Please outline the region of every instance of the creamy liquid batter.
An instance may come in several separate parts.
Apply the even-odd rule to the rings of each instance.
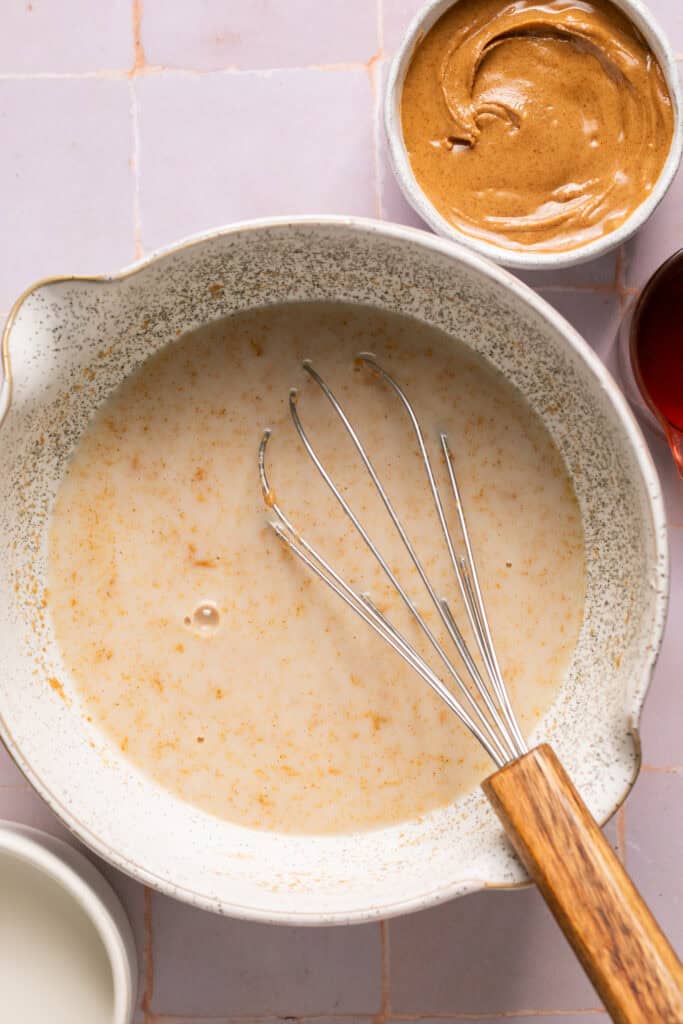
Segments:
[[[614,230],[648,197],[660,174],[670,147],[673,131],[673,108],[661,67],[634,25],[607,0],[459,0],[443,15],[417,48],[406,76],[402,99],[402,131],[416,180],[443,217],[464,232],[509,249],[560,251],[576,248]]]
[[[289,385],[301,385],[299,412],[326,464],[437,632],[437,621],[353,450],[326,401],[299,366],[309,356],[337,393],[371,450],[375,463],[438,590],[448,595],[457,618],[464,620],[411,432],[394,396],[352,358],[360,350],[372,350],[405,386],[419,413],[441,475],[436,431],[449,431],[502,669],[526,732],[556,697],[580,628],[585,593],[581,516],[568,474],[545,429],[514,389],[467,348],[417,321],[366,308],[329,304],[278,305],[235,316],[186,335],[150,359],[112,394],[85,431],[59,491],[51,525],[49,605],[64,659],[89,715],[136,765],[179,796],[220,817],[253,827],[289,832],[328,832],[380,826],[418,817],[470,790],[493,767],[480,747],[418,677],[285,549],[268,527],[258,478],[257,451],[263,427],[273,427],[268,469],[278,501],[303,533],[357,586],[370,591],[379,606],[420,645],[389,585],[332,499],[296,438],[287,407]]]

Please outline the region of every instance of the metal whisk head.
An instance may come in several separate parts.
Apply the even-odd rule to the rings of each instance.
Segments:
[[[459,655],[466,674],[457,667],[325,468],[300,420],[297,405],[297,389],[290,390],[289,407],[294,426],[308,454],[325,483],[369,549],[441,663],[442,670],[438,675],[408,640],[382,612],[367,594],[357,592],[298,531],[279,505],[270,486],[266,469],[266,452],[271,430],[265,430],[259,448],[259,473],[265,503],[276,519],[269,524],[286,545],[432,688],[479,741],[499,768],[528,751],[517,723],[505,687],[490,630],[447,436],[440,433],[440,447],[444,458],[462,540],[462,551],[456,551],[419,421],[402,388],[370,353],[359,353],[358,362],[374,371],[395,392],[411,424],[448,554],[481,662],[476,663],[445,598],[437,594],[383,485],[359,437],[333,392],[307,359],[303,364],[304,370],[323,392],[348,434],[438,614],[446,634]]]

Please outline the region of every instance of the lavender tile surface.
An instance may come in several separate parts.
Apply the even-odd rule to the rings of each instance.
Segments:
[[[98,77],[20,78],[0,76],[0,122],[2,126],[4,158],[0,167],[0,230],[5,253],[0,291],[0,310],[6,311],[22,289],[41,277],[56,273],[98,273],[131,261],[135,252],[133,234],[135,184],[131,162],[132,131],[129,83],[122,78]]]
[[[166,0],[145,0],[141,30],[146,59],[153,65],[200,70],[218,70],[228,68],[263,69],[366,63],[376,54],[379,43],[379,15],[375,4],[360,0],[292,0],[286,3],[245,2],[241,0],[204,0],[196,5],[190,18],[187,5]]]
[[[139,127],[139,203],[142,245],[146,251],[202,229],[241,219],[290,213],[337,212],[368,216],[376,215],[374,149],[370,78],[363,67],[331,71],[290,69],[270,72],[214,73],[191,76],[181,73],[142,76],[134,85]],[[306,139],[321,139],[321,146],[306,144]],[[180,136],[177,129],[179,123],[185,125]],[[328,123],[330,134],[322,129]]]
[[[114,0],[94,5],[83,0],[7,0],[0,15],[0,118],[3,129],[0,222],[4,251],[0,312],[34,279],[51,273],[112,271],[174,238],[233,220],[271,214],[332,212],[376,216],[417,224],[392,180],[380,125],[381,90],[386,66],[409,19],[422,5],[414,0],[196,0]],[[333,931],[278,929],[212,917],[160,897],[105,866],[130,915],[140,952],[141,984],[137,1024],[225,1024],[236,1017],[268,1022],[294,1016],[329,1023],[476,1019],[484,1024],[512,1017],[521,1024],[576,1024],[608,1020],[535,891],[504,894],[482,893],[406,919]],[[672,589],[669,625],[643,723],[644,772],[609,835],[675,943],[683,944],[683,822],[683,746],[681,742],[680,677],[683,655],[683,489],[659,436],[646,433],[666,492],[672,555]],[[617,325],[626,299],[664,258],[683,244],[683,175],[647,226],[618,255],[554,276],[529,279],[578,329],[612,369]],[[67,835],[0,748],[0,816]],[[650,6],[668,32],[674,49],[683,63],[683,17],[680,0],[651,0]]]
[[[131,15],[131,0],[110,0],[101,4],[91,4],[84,0],[60,0],[56,3],[10,1],[2,5],[2,30],[0,34],[0,75],[11,73],[32,75],[94,73],[105,71],[124,71],[131,67],[133,59],[134,24]]]

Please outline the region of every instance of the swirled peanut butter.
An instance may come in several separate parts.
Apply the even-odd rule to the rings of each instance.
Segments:
[[[657,60],[633,24],[607,0],[461,0],[446,12],[417,47],[405,80],[402,101],[403,133],[415,177],[429,200],[447,221],[466,233],[508,249],[559,251],[580,247],[618,227],[648,197],[662,169],[673,137],[673,112],[671,98]]]

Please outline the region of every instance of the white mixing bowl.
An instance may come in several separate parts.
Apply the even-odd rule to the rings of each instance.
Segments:
[[[151,886],[203,908],[261,920],[311,924],[358,921],[417,909],[479,888],[517,885],[526,879],[480,791],[418,820],[374,831],[320,837],[268,834],[219,820],[181,801],[138,772],[86,718],[60,656],[43,605],[51,503],[72,451],[91,414],[118,383],[147,357],[184,331],[239,310],[287,300],[340,300],[364,303],[418,317],[476,349],[518,387],[544,422],[566,460],[581,505],[588,563],[585,622],[560,695],[532,739],[551,741],[598,820],[604,821],[625,797],[639,769],[638,719],[663,630],[668,578],[666,532],[658,480],[641,433],[614,382],[588,346],[552,308],[512,276],[464,248],[419,231],[363,220],[305,218],[244,224],[188,240],[110,278],[60,278],[39,283],[18,299],[3,336],[4,366],[12,375],[0,414],[0,620],[0,730],[13,756],[41,795],[82,840],[116,866]],[[255,424],[255,455],[262,424]]]

